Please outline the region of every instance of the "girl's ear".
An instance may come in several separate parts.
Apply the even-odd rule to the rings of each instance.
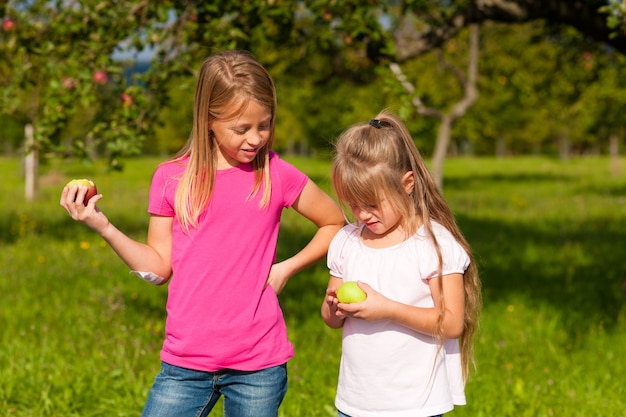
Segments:
[[[411,194],[413,192],[415,184],[414,174],[413,171],[407,171],[402,177],[402,184],[407,194]]]

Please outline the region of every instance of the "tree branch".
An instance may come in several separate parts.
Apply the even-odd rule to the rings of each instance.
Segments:
[[[597,41],[611,46],[621,53],[626,54],[626,34],[622,32],[613,34],[606,21],[607,15],[598,11],[600,7],[605,6],[607,2],[602,0],[472,0],[467,6],[460,8],[453,16],[422,31],[397,30],[395,37],[399,62],[407,61],[438,47],[454,36],[462,29],[473,23],[481,23],[489,20],[504,23],[522,23],[540,19],[544,19],[552,23],[572,26],[582,33]]]

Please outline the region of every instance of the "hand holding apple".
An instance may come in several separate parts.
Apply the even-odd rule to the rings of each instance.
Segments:
[[[86,207],[89,200],[97,194],[97,188],[94,182],[88,179],[73,179],[66,184],[66,188],[71,188],[74,186],[83,187],[87,187],[87,191],[84,197],[83,202]]]
[[[337,292],[337,299],[342,303],[355,303],[364,301],[367,297],[366,293],[358,286],[357,282],[353,281],[343,283],[338,289]]]
[[[98,192],[94,183],[88,179],[75,179],[68,182],[62,191],[59,203],[72,219],[82,223],[89,227],[101,235],[107,230],[115,230],[115,227],[109,229],[110,223],[108,219],[97,205],[98,201],[103,197]]]

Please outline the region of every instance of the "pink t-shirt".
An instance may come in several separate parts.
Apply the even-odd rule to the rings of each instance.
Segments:
[[[292,205],[300,194],[308,180],[307,176],[274,154],[270,152],[271,202],[267,209],[260,209],[261,190],[254,198],[247,199],[255,180],[251,164],[243,164],[234,168],[217,171],[214,191],[208,207],[200,216],[198,228],[192,229],[189,236],[182,231],[174,212],[174,202],[177,185],[185,169],[185,162],[165,162],[156,169],[152,181],[148,211],[153,215],[174,216],[173,228],[172,261],[173,275],[168,285],[167,316],[164,342],[161,354],[162,361],[176,366],[203,371],[216,371],[222,369],[257,370],[286,363],[293,355],[293,347],[287,337],[286,327],[276,294],[271,287],[265,285],[271,267],[275,260],[277,238],[282,210]]]

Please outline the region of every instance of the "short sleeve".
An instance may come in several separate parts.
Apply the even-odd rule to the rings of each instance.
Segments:
[[[346,249],[354,239],[355,235],[358,240],[358,229],[355,224],[350,224],[345,226],[335,235],[330,244],[327,255],[327,264],[330,275],[339,278],[343,278],[344,273],[343,268],[346,251]]]
[[[449,231],[439,224],[433,223],[433,227],[440,249],[443,263],[442,268],[442,275],[446,275],[458,273],[464,274],[470,263],[470,258],[461,245],[456,240]],[[421,257],[424,261],[420,264],[420,270],[421,276],[425,279],[429,279],[438,275],[438,259],[435,248],[431,239],[423,237],[420,241],[421,246],[420,250],[422,250],[426,256]]]
[[[284,207],[291,207],[301,193],[308,181],[308,176],[289,163],[279,158],[278,154],[270,151],[270,160],[272,176],[272,182],[279,181],[283,197]]]
[[[174,198],[179,180],[173,178],[172,163],[165,163],[158,166],[153,175],[150,189],[148,211],[151,214],[170,217],[175,216],[174,205]]]

